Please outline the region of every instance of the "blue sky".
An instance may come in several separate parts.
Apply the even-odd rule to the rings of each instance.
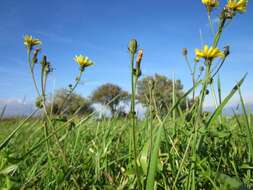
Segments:
[[[105,0],[75,0],[71,1],[49,0],[38,1],[30,0],[0,0],[0,61],[0,100],[21,99],[25,96],[27,100],[33,100],[35,96],[34,88],[28,72],[28,66],[26,62],[26,51],[23,44],[23,35],[30,34],[43,40],[42,53],[46,54],[55,69],[49,79],[48,91],[64,87],[73,82],[78,71],[78,66],[72,59],[77,54],[84,54],[94,60],[96,65],[87,69],[83,79],[83,84],[77,88],[77,92],[87,96],[98,86],[107,82],[115,83],[127,90],[130,90],[129,59],[127,48],[128,41],[132,38],[136,38],[144,51],[142,66],[144,75],[151,75],[155,73],[163,74],[171,78],[174,72],[177,79],[181,79],[185,89],[191,88],[191,79],[181,52],[183,47],[187,47],[192,61],[194,57],[194,48],[200,48],[203,42],[211,45],[212,34],[209,27],[205,9],[199,0],[180,0],[176,1],[162,0],[153,1],[149,0]],[[224,96],[245,73],[249,74],[243,88],[243,93],[247,102],[253,98],[253,45],[253,40],[252,36],[253,30],[252,20],[253,16],[253,6],[250,1],[247,13],[235,17],[226,27],[219,45],[220,49],[229,43],[231,47],[231,55],[222,69],[221,78]],[[218,11],[213,11],[214,23],[217,19]],[[201,32],[203,40],[199,38]],[[221,1],[222,6],[225,1]],[[210,98],[206,100],[211,102]]]

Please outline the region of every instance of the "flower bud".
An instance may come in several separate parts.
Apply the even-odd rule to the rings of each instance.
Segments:
[[[230,53],[230,45],[229,47],[228,45],[224,47],[224,56],[227,57]]]
[[[51,72],[53,72],[53,68],[51,66],[50,62],[47,62],[45,66],[45,74],[47,75]]]
[[[208,84],[212,84],[213,82],[213,78],[211,76],[208,80]]]
[[[47,64],[47,57],[44,55],[41,62],[41,65],[44,66]]]
[[[143,49],[140,49],[138,53],[137,59],[136,62],[136,67],[139,68],[140,68],[140,64],[143,56]]]
[[[187,48],[183,48],[182,51],[182,53],[185,57],[188,53],[188,52]]]
[[[37,56],[38,58],[38,54],[40,50],[40,48],[36,48],[34,51],[34,56],[33,54],[32,62],[33,64],[37,63],[38,59]]]
[[[139,77],[141,76],[141,69],[140,65],[142,60],[143,54],[143,49],[140,49],[138,53],[138,54],[136,62],[136,76]]]
[[[128,45],[128,49],[131,54],[135,54],[137,51],[138,43],[137,45],[137,40],[133,39],[131,40],[130,40]]]
[[[40,95],[39,97],[37,97],[35,104],[37,108],[41,109],[43,106],[43,99]]]
[[[204,71],[204,67],[202,66],[199,67],[200,72],[203,72]]]

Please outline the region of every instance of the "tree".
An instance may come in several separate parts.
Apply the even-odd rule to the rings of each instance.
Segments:
[[[53,99],[53,101],[48,104],[50,105],[47,106],[49,110],[52,109],[52,113],[57,115],[60,114],[71,115],[75,113],[79,115],[88,114],[92,112],[93,110],[93,108],[91,106],[91,102],[89,101],[85,98],[80,95],[73,92],[70,94],[69,95],[69,90],[65,89],[60,89],[55,92]]]
[[[118,106],[121,101],[126,100],[129,96],[128,92],[125,91],[120,87],[114,84],[107,83],[107,84],[102,85],[95,90],[92,94],[91,99],[93,102],[94,103],[100,103],[106,105],[110,109],[112,116],[115,116]]]
[[[157,74],[153,75],[155,76],[148,76],[139,81],[137,85],[137,98],[140,103],[147,107],[149,105],[155,103],[156,106],[160,114],[164,115],[165,114],[166,114],[171,107],[173,103],[173,81],[165,76]],[[176,80],[175,83],[175,97],[177,98],[181,97],[184,93],[183,92],[183,85],[182,85],[180,80]],[[180,104],[181,108],[185,108],[185,101]],[[151,95],[152,93],[152,97],[151,99]]]

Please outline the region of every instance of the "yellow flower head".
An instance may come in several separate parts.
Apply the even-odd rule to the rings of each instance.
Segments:
[[[202,0],[202,2],[206,7],[209,13],[210,12],[211,12],[213,8],[217,7],[219,5],[219,1],[217,0]]]
[[[83,68],[90,66],[94,64],[92,60],[90,60],[87,56],[79,55],[80,56],[75,56],[74,59],[75,62],[77,63]]]
[[[39,45],[42,43],[39,39],[36,39],[34,38],[30,35],[25,35],[24,38],[24,44],[28,49],[32,49],[34,46]]]
[[[226,6],[226,8],[233,11],[237,11],[241,13],[245,12],[246,11],[247,3],[248,5],[248,0],[228,0],[228,2]]]
[[[198,49],[195,49],[196,61],[198,61],[202,58],[206,59],[204,60],[210,60],[208,61],[215,59],[213,58],[219,57],[223,58],[224,57],[224,53],[217,48],[213,48],[212,45],[209,49],[208,46],[209,45],[205,45],[203,49],[202,50]]]

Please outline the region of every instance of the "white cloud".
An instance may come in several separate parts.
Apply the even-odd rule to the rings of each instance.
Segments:
[[[24,99],[0,99],[0,113],[4,107],[5,105],[6,107],[6,109],[4,113],[4,117],[19,116],[25,116],[31,114],[35,109],[35,107],[33,103],[32,102],[28,102]]]

